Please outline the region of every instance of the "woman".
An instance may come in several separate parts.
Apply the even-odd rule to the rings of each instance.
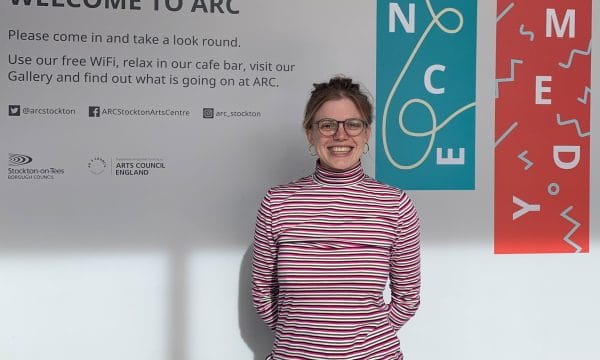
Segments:
[[[253,269],[252,294],[255,307],[261,318],[275,331],[275,341],[269,359],[403,359],[396,333],[415,313],[420,303],[419,221],[412,202],[403,191],[378,182],[364,174],[359,158],[368,149],[372,120],[372,106],[368,98],[350,78],[334,77],[327,83],[315,84],[306,108],[303,124],[311,153],[318,157],[315,172],[310,176],[270,189],[263,199],[257,217],[253,250]],[[384,304],[383,291],[389,278],[391,293],[391,304]]]

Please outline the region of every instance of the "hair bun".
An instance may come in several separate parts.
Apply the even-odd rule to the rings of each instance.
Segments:
[[[317,83],[313,84],[314,88],[313,92],[323,90],[329,88],[335,89],[344,90],[355,92],[360,92],[360,84],[354,83],[352,79],[347,77],[337,76],[330,79],[329,82]]]
[[[359,84],[353,82],[351,78],[343,77],[334,77],[329,80],[329,85],[337,88],[357,91],[361,90]]]

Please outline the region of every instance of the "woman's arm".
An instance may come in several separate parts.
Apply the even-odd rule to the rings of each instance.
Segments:
[[[420,304],[420,222],[413,204],[406,194],[402,193],[400,200],[399,212],[400,214],[397,229],[397,238],[392,248],[390,263],[390,277],[391,299],[389,315],[389,319],[394,329],[399,330],[416,312]]]
[[[276,273],[276,262],[277,258],[276,247],[271,228],[270,192],[268,192],[261,202],[257,217],[254,236],[252,266],[252,297],[254,305],[259,315],[270,328],[274,329],[277,321],[278,311],[277,305],[278,287]]]

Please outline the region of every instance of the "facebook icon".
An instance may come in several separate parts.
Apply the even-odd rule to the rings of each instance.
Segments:
[[[100,107],[98,106],[89,106],[89,117],[100,117]]]

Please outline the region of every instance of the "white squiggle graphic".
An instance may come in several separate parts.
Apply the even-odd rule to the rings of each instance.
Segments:
[[[402,106],[399,115],[399,125],[405,134],[414,137],[421,137],[430,136],[428,147],[420,159],[414,163],[409,165],[404,165],[397,162],[390,153],[387,138],[387,122],[389,109],[390,105],[399,85],[415,57],[418,51],[434,25],[438,27],[444,32],[448,34],[453,34],[457,33],[462,29],[463,23],[463,18],[461,13],[455,8],[445,8],[436,14],[431,5],[430,0],[426,0],[427,7],[432,19],[421,36],[394,83],[388,95],[384,108],[382,119],[382,139],[385,153],[387,158],[394,167],[401,170],[406,170],[413,169],[419,166],[424,162],[431,152],[434,142],[436,134],[439,131],[457,116],[470,108],[475,106],[475,102],[470,103],[458,109],[439,124],[437,126],[437,118],[433,107],[425,101],[420,99],[410,99]],[[415,132],[405,129],[403,115],[408,106],[415,103],[423,105],[429,112],[431,116],[432,124],[431,130],[423,132]],[[455,29],[451,29],[447,28],[440,22],[440,18],[448,12],[455,14],[458,18],[459,22]]]
[[[518,124],[519,123],[515,122],[510,126],[510,128],[503,133],[498,139],[495,143],[494,147],[497,147],[517,126]]]
[[[522,60],[516,59],[511,59],[511,64],[510,69],[511,67],[510,73],[510,77],[506,78],[501,78],[496,80],[496,93],[495,95],[497,99],[499,96],[499,84],[503,82],[510,82],[514,81],[515,77],[515,65],[518,64],[522,64],[523,62]]]
[[[524,169],[527,170],[531,167],[532,167],[534,163],[525,157],[527,155],[528,151],[526,150],[524,151],[518,155],[518,158],[524,162],[526,163],[526,165]]]
[[[591,90],[587,85],[585,88],[583,97],[576,99],[580,102],[584,104],[587,104],[589,95],[591,94]]]
[[[503,17],[514,7],[514,3],[511,3],[497,16],[496,21],[497,22]]]
[[[525,24],[521,24],[519,30],[520,34],[525,36],[529,36],[530,37],[530,41],[534,41],[534,32],[532,31],[526,31],[524,25]]]
[[[576,119],[572,119],[561,121],[560,114],[557,114],[556,118],[558,125],[563,126],[565,126],[570,124],[574,124],[576,128],[579,137],[585,137],[590,136],[590,131],[583,133],[580,126],[579,121]]]
[[[575,54],[579,54],[582,55],[587,56],[591,54],[591,39],[588,46],[588,47],[586,51],[584,51],[580,49],[572,49],[569,55],[569,58],[567,64],[559,62],[558,65],[566,69],[570,67],[572,64],[573,59]]]
[[[580,253],[582,249],[583,248],[569,238],[572,236],[581,225],[579,222],[567,215],[573,208],[573,206],[569,206],[560,214],[561,216],[562,217],[568,221],[573,224],[573,226],[569,232],[563,237],[563,240],[569,244],[571,246],[575,248],[575,253]]]

